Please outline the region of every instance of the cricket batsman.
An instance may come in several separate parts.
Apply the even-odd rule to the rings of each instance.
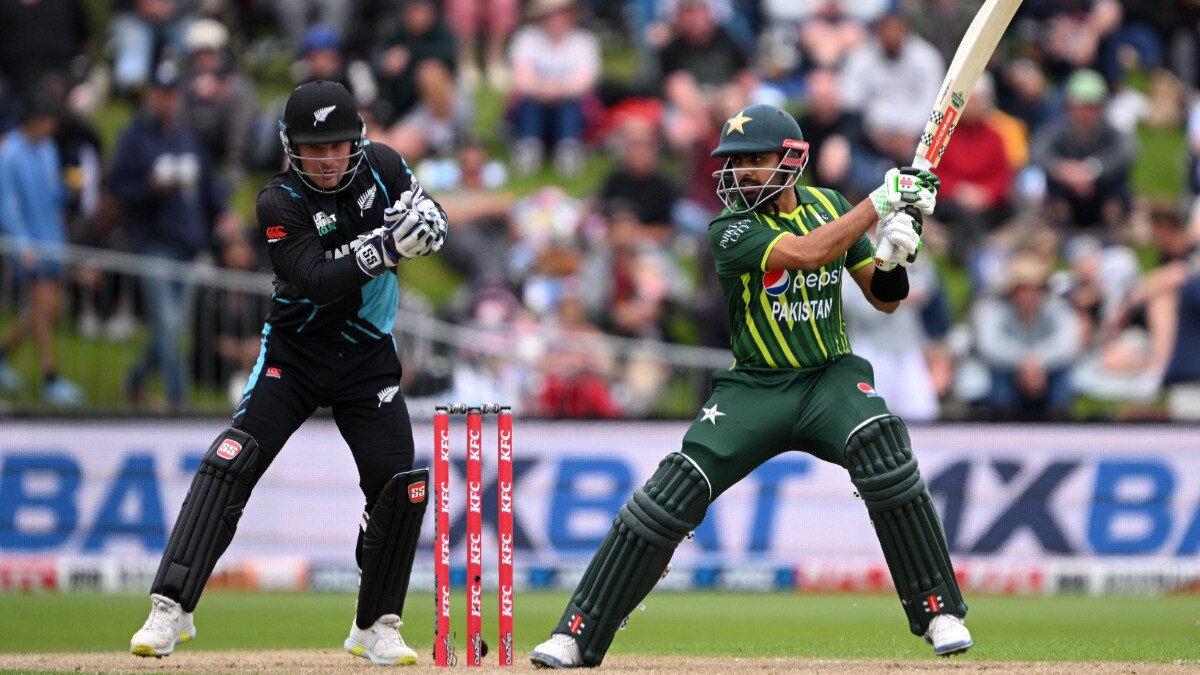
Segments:
[[[713,375],[711,395],[684,436],[681,449],[664,458],[652,476],[626,502],[583,575],[550,639],[534,648],[530,658],[536,666],[556,668],[599,667],[619,627],[662,577],[677,545],[702,522],[711,502],[762,464],[780,453],[797,449],[846,468],[873,524],[912,633],[923,637],[940,657],[966,652],[974,643],[962,619],[968,610],[958,587],[940,520],[921,477],[905,425],[874,391],[872,364],[852,353],[844,329],[840,303],[843,266],[874,308],[891,314],[910,291],[906,269],[921,246],[921,214],[933,213],[939,181],[931,172],[908,167],[887,171],[883,185],[854,207],[834,190],[797,186],[808,159],[808,146],[794,117],[773,105],[760,104],[744,108],[726,121],[713,156],[726,158],[724,167],[714,174],[725,209],[708,226],[709,243],[731,317],[734,367]],[[877,242],[887,239],[895,248],[890,260],[877,260],[866,232],[878,223]]]

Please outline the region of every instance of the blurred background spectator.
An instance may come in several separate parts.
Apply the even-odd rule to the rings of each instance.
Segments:
[[[1079,352],[1078,321],[1065,300],[1047,293],[1049,268],[1043,257],[1033,252],[1021,252],[1007,266],[999,294],[981,301],[973,321],[979,353],[988,368],[991,379],[989,407],[996,420],[1040,421],[1068,419],[1073,395],[1068,374]]]
[[[579,25],[575,0],[532,0],[527,12],[527,23],[517,30],[513,38],[510,57],[513,69],[512,120],[514,131],[513,162],[518,175],[526,176],[540,169],[544,155],[552,155],[555,170],[568,179],[579,174],[586,159],[584,143],[590,120],[588,107],[593,106],[601,70],[601,51],[597,36],[590,30]]]
[[[458,137],[469,123],[470,99],[457,83],[457,47],[454,35],[442,20],[436,0],[404,0],[394,27],[385,31],[373,63],[381,104],[373,107],[375,121],[387,129],[381,138],[411,162],[430,154],[452,151]]]
[[[224,25],[215,20],[206,18],[191,22],[185,34],[187,57],[182,86],[182,109],[187,120],[200,136],[206,150],[216,165],[227,186],[234,187],[247,179],[249,169],[252,132],[258,111],[258,96],[254,82],[238,69],[238,65],[229,51],[229,34]]]
[[[166,58],[184,52],[184,34],[192,18],[195,0],[116,0],[113,4],[113,13],[109,23],[109,46],[114,52],[112,67],[114,86],[117,92],[136,98],[141,89],[147,86],[157,63]]]
[[[66,83],[74,104],[83,109],[93,109],[99,95],[88,80],[98,47],[90,32],[87,13],[82,0],[24,0],[19,2],[0,2],[0,98],[8,98],[11,104],[17,102],[21,96],[34,93],[39,81],[49,74],[59,76]],[[3,125],[4,129],[10,128],[16,119],[9,119]]]
[[[927,41],[911,32],[908,20],[898,9],[892,8],[881,15],[874,23],[872,36],[861,46],[848,55],[840,73],[840,85],[846,108],[861,113],[867,141],[856,148],[846,188],[846,196],[852,203],[865,196],[875,186],[871,183],[891,166],[910,164],[915,146],[914,140],[923,132],[931,104],[935,99],[945,72],[945,65],[936,49]]]
[[[142,109],[120,136],[113,165],[111,189],[118,200],[128,224],[134,250],[151,260],[190,262],[209,250],[214,230],[227,238],[241,234],[237,217],[227,211],[226,195],[198,133],[188,122],[181,109],[180,76],[174,63],[164,62],[158,66],[145,93]],[[148,376],[161,373],[168,409],[181,410],[186,400],[188,385],[181,355],[181,338],[187,333],[191,290],[169,265],[148,269],[141,282],[150,334],[143,354],[128,375],[125,388],[133,401],[145,403]]]
[[[60,257],[67,238],[65,215],[68,196],[54,138],[61,116],[59,100],[47,91],[30,91],[22,101],[19,126],[6,135],[0,145],[0,231],[14,239],[19,250],[13,264],[18,282],[24,293],[24,304],[0,346],[0,390],[15,391],[22,387],[21,377],[9,363],[9,359],[27,336],[31,336],[40,366],[42,398],[55,406],[79,406],[83,401],[82,390],[59,373],[53,326],[60,315],[64,266]]]
[[[1065,84],[1066,114],[1063,119],[1046,125],[1034,133],[1031,150],[1032,160],[1046,173],[1050,217],[1068,234],[1080,231],[1091,231],[1109,239],[1128,212],[1130,205],[1129,173],[1135,157],[1136,149],[1132,139],[1109,124],[1103,117],[1103,107],[1108,98],[1108,89],[1103,77],[1093,70],[1081,69],[1071,73]]]
[[[455,33],[458,46],[458,59],[461,81],[470,89],[476,89],[486,76],[486,83],[498,92],[506,92],[511,84],[511,74],[507,58],[508,41],[520,20],[520,0],[445,0],[445,10],[447,19]]]
[[[688,348],[715,347],[700,362],[728,350],[727,310],[702,235],[722,206],[714,195],[712,151],[726,119],[752,102],[771,101],[796,113],[812,155],[802,182],[834,187],[853,201],[873,187],[884,168],[909,162],[937,84],[979,2],[952,0],[400,0],[229,2],[225,0],[24,0],[0,5],[0,131],[17,129],[19,102],[31,90],[53,92],[60,113],[54,143],[65,191],[65,291],[56,327],[62,377],[80,384],[89,405],[123,404],[122,379],[140,401],[157,382],[162,341],[190,347],[192,380],[165,372],[168,406],[210,406],[237,375],[225,337],[256,343],[244,330],[258,310],[248,298],[241,267],[254,190],[284,164],[276,128],[288,90],[319,77],[348,85],[367,123],[368,138],[393,143],[449,212],[453,234],[442,256],[404,266],[406,321],[397,323],[398,343],[412,350],[405,386],[414,393],[488,391],[536,410],[546,381],[539,365],[558,326],[569,326],[605,357],[578,371],[604,380],[606,395],[622,416],[678,416],[707,393],[708,374]],[[944,182],[936,215],[927,221],[924,264],[913,271],[912,334],[922,356],[939,419],[973,418],[986,406],[990,384],[978,316],[1036,293],[1009,290],[1011,267],[1033,252],[1050,278],[1038,304],[1063,301],[1079,326],[1066,403],[1036,414],[1115,418],[1167,418],[1172,387],[1189,382],[1190,340],[1185,316],[1192,223],[1200,229],[1199,4],[1118,0],[1025,1],[988,66],[938,170]],[[193,189],[180,184],[157,193],[130,177],[130,158],[157,134],[155,155],[202,157],[179,138],[193,138],[205,157]],[[0,237],[0,320],[15,326],[27,303],[17,244]],[[180,64],[180,124],[162,127],[140,105],[161,93],[152,66],[166,60]],[[184,313],[189,285],[202,301],[172,326],[150,299],[130,292],[134,280]],[[35,349],[9,352],[7,366],[31,384],[43,371]],[[24,386],[0,405],[46,406],[35,386]],[[165,160],[164,176],[180,181],[193,173],[188,160]],[[874,327],[869,313],[846,327],[865,346]],[[237,308],[224,327],[219,316],[190,320],[224,303]],[[141,360],[107,341],[153,347]],[[480,335],[487,348],[467,346],[471,335]],[[151,266],[156,256],[182,266]],[[112,348],[119,358],[89,356]]]

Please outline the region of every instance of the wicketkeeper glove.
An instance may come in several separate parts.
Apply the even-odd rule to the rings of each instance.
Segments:
[[[379,227],[372,231],[358,236],[351,246],[355,253],[355,257],[360,269],[369,276],[376,277],[388,270],[394,268],[403,257],[396,247],[396,241],[391,230],[386,227]]]
[[[890,271],[898,264],[906,268],[915,261],[922,244],[921,240],[922,224],[919,211],[910,208],[900,211],[894,211],[879,223],[877,230],[876,249],[886,240],[892,247],[891,255],[886,259],[876,258],[876,267],[883,271]]]
[[[885,175],[884,183],[870,194],[870,199],[881,220],[891,213],[902,209],[906,206],[912,206],[927,215],[932,213],[936,205],[936,195],[941,181],[930,171],[907,166],[897,169],[890,169]]]

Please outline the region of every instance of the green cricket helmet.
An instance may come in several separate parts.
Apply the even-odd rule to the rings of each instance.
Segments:
[[[717,194],[726,207],[735,212],[752,211],[762,205],[770,202],[785,189],[793,187],[801,175],[808,161],[808,143],[804,141],[800,127],[792,115],[778,107],[768,104],[757,104],[742,109],[727,120],[722,129],[720,141],[711,156],[727,158],[724,167],[712,175],[718,179]],[[738,175],[748,173],[733,167],[731,159],[737,155],[777,153],[781,159],[774,169],[761,169],[753,173],[770,172],[763,180],[758,180],[752,185],[740,185]]]

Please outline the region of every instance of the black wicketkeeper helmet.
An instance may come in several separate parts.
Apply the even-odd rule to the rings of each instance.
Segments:
[[[808,143],[804,141],[800,127],[791,114],[771,104],[757,104],[740,110],[726,121],[722,129],[720,142],[711,154],[716,158],[761,153],[780,153],[780,161],[769,177],[760,185],[744,187],[738,184],[735,170],[728,159],[724,167],[712,175],[718,179],[717,194],[725,205],[732,211],[750,211],[772,200],[783,190],[793,187],[801,175],[808,161]],[[756,197],[751,201],[751,191],[756,191]]]
[[[335,192],[343,188],[348,182],[343,178],[334,189],[321,189],[311,179],[311,175],[302,170],[296,146],[304,144],[323,144],[351,141],[350,164],[344,176],[352,176],[357,170],[362,160],[363,147],[365,140],[365,124],[357,109],[357,102],[345,87],[335,82],[318,80],[295,87],[286,104],[283,117],[279,124],[279,135],[292,168],[309,188],[321,192]]]

